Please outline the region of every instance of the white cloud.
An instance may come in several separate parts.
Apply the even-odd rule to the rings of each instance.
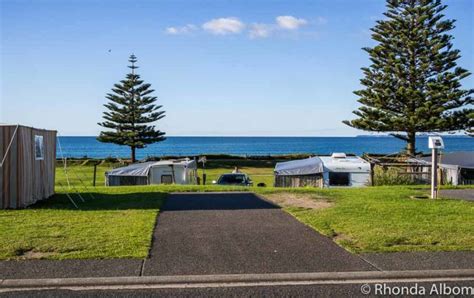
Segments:
[[[192,24],[188,24],[184,26],[168,27],[165,29],[164,33],[172,35],[188,34],[201,29],[215,35],[239,34],[245,31],[251,39],[266,38],[272,35],[277,35],[282,31],[297,31],[300,27],[311,24],[306,19],[293,17],[295,16],[285,15],[287,16],[277,16],[275,19],[275,23],[254,23],[247,25],[239,19],[235,17],[225,17],[212,19],[202,24],[200,28]],[[310,21],[314,24],[322,25],[327,23],[327,19],[323,17],[318,17]]]
[[[253,39],[258,38],[264,38],[268,37],[271,33],[272,29],[270,25],[266,24],[255,23],[250,26],[249,33],[249,37]]]
[[[236,34],[240,34],[246,25],[237,18],[233,17],[223,18],[213,19],[203,24],[202,27],[205,30],[213,34],[219,35]]]
[[[282,29],[291,30],[295,30],[302,26],[307,24],[308,22],[304,19],[300,18],[296,18],[292,16],[280,16],[276,17],[276,22],[278,26]]]
[[[168,34],[173,35],[186,34],[191,33],[191,32],[196,30],[197,28],[198,27],[192,24],[187,24],[187,25],[179,27],[168,27],[165,29],[165,33]]]

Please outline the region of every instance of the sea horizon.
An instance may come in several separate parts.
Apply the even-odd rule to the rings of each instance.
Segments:
[[[371,137],[386,137],[395,138],[394,136],[388,135],[334,135],[316,135],[312,136],[298,135],[293,136],[287,135],[165,135],[165,138],[170,137],[176,138],[179,137],[193,137],[206,138],[210,137],[223,138],[231,138],[235,137],[240,138],[342,138]],[[418,137],[425,138],[430,136],[453,137],[474,138],[468,135],[464,134],[427,134],[425,135],[417,135],[417,139]],[[83,137],[88,138],[92,137],[96,138],[99,135],[58,135],[58,137]]]
[[[382,135],[373,136],[360,135],[351,137],[335,136],[323,136],[317,137],[305,136],[299,137],[279,136],[167,136],[165,141],[149,145],[145,148],[137,150],[137,159],[143,159],[149,157],[178,156],[193,156],[219,154],[242,156],[264,156],[298,154],[327,155],[336,152],[343,152],[349,154],[361,155],[365,153],[380,154],[390,154],[403,151],[405,147],[405,142],[392,136]],[[99,158],[116,157],[125,158],[130,155],[130,149],[126,146],[98,142],[95,136],[60,136],[58,144],[57,157],[84,158]],[[445,152],[474,151],[474,138],[462,135],[445,135]],[[417,150],[428,154],[427,140],[428,136],[417,136]]]

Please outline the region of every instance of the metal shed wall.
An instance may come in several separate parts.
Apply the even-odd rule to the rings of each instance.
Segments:
[[[24,208],[38,201],[49,197],[54,194],[55,171],[56,147],[56,131],[45,130],[22,126],[5,126],[0,126],[0,159],[6,157],[3,165],[0,169],[0,209],[15,208]],[[36,160],[35,155],[35,135],[43,136],[43,141],[44,159],[40,160]],[[13,137],[9,152],[7,149]]]

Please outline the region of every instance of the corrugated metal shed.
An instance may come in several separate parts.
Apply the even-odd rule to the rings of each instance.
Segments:
[[[49,197],[54,194],[56,148],[56,131],[46,130],[17,125],[0,125],[0,209],[19,208],[24,208],[38,201]]]

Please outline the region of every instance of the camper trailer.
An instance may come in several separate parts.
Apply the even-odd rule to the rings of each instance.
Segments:
[[[370,184],[371,174],[371,170],[370,163],[357,156],[348,156],[344,153],[334,153],[330,156],[320,156],[324,167],[323,178],[325,187],[341,186],[358,187],[366,186]]]
[[[197,184],[197,164],[194,160],[186,159],[180,160],[168,160],[139,163],[134,164],[124,167],[114,169],[105,173],[106,177],[106,186],[134,185],[161,184]]]
[[[371,177],[371,168],[368,162],[357,156],[348,156],[344,153],[334,153],[330,156],[319,156],[306,159],[277,163],[274,171],[275,175],[275,187],[302,187],[306,186],[319,187],[360,187],[369,185]]]

